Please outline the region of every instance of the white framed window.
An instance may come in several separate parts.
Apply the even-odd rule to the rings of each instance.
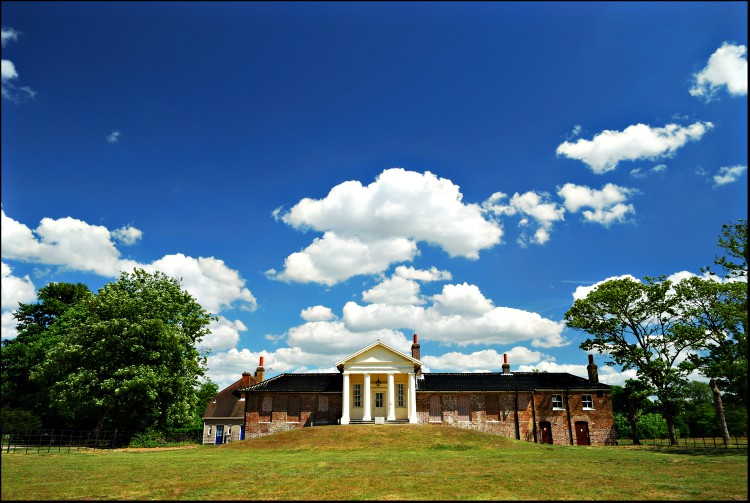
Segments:
[[[356,408],[362,408],[362,384],[354,384],[353,389],[353,406]]]
[[[405,385],[400,383],[396,385],[396,406],[399,407],[405,407]]]
[[[207,435],[210,436],[212,435],[212,426],[210,426],[208,427],[208,431]]]
[[[594,407],[592,395],[588,394],[584,394],[586,395],[582,395],[582,399],[583,409],[588,409],[593,411]]]
[[[557,394],[559,395],[552,395],[552,405],[553,409],[563,409],[563,402],[562,395]]]

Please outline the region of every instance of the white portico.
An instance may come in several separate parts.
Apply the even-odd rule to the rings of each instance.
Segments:
[[[398,420],[406,420],[410,423],[417,423],[416,402],[416,373],[422,365],[422,361],[394,349],[379,340],[335,364],[343,375],[342,415],[340,424],[349,424],[351,420],[369,421],[378,418],[389,421]]]

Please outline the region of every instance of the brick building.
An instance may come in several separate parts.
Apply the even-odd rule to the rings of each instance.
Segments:
[[[344,424],[442,424],[478,430],[527,441],[565,445],[614,445],[615,435],[610,386],[598,382],[597,367],[589,355],[588,379],[567,373],[511,372],[506,355],[501,373],[421,373],[420,348],[415,334],[410,356],[378,341],[337,362],[339,373],[283,374],[264,380],[263,357],[251,384],[238,386],[229,392],[244,408],[243,437],[255,437],[308,426]]]

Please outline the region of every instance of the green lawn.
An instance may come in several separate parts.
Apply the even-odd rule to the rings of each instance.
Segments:
[[[540,445],[452,427],[436,426],[349,426],[315,427],[217,447],[198,447],[174,450],[156,449],[145,450],[87,451],[56,454],[2,453],[2,499],[117,499],[121,500],[166,499],[212,500],[216,499],[275,500],[481,500],[748,500],[747,449],[698,449],[643,447],[589,447]]]

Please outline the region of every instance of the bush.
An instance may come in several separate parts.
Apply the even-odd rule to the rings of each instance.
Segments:
[[[133,435],[130,440],[129,447],[149,448],[182,445],[200,443],[202,438],[202,429],[188,427],[186,428],[168,428],[164,431],[150,429],[144,432]]]
[[[639,436],[642,438],[668,438],[668,432],[666,420],[659,414],[653,413],[645,414],[640,417],[637,424]]]
[[[22,434],[26,434],[33,431],[42,429],[42,421],[30,411],[22,409],[4,408],[0,408],[0,426],[3,432],[10,432]]]

